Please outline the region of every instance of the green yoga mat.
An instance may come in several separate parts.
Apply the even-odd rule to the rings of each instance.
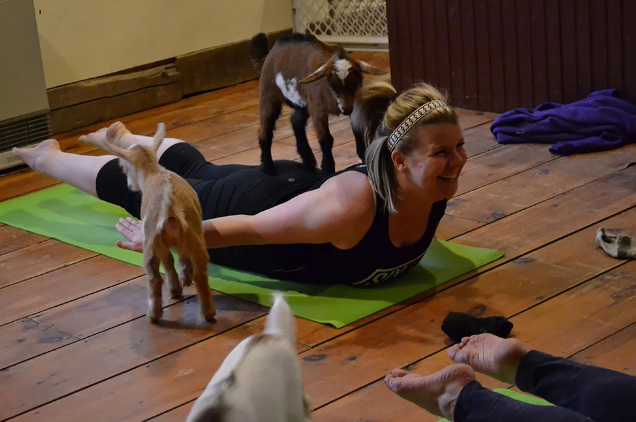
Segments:
[[[554,405],[540,398],[521,393],[516,392],[508,389],[495,389],[494,392],[504,395],[518,401],[534,405],[545,406],[552,406]],[[441,419],[437,422],[451,422],[446,419]]]
[[[267,306],[271,306],[270,294],[274,290],[284,291],[295,315],[339,328],[407,299],[500,258],[502,254],[496,251],[471,247],[440,241],[434,241],[421,263],[407,274],[379,287],[363,289],[340,285],[328,286],[316,286],[278,281],[216,265],[209,265],[209,285],[214,290]],[[142,266],[142,254],[120,249],[115,242],[123,237],[114,228],[119,218],[128,216],[125,210],[94,198],[68,185],[58,186],[0,203],[0,222],[41,235],[53,238],[127,263]]]

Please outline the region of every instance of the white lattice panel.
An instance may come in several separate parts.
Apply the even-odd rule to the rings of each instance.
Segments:
[[[386,0],[294,0],[294,31],[311,33],[323,41],[347,44],[388,44],[388,34],[386,10]]]

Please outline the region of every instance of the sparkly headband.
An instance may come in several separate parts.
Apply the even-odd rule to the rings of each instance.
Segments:
[[[388,138],[387,143],[389,149],[392,153],[401,140],[411,128],[417,124],[422,118],[436,109],[443,107],[447,107],[447,104],[441,100],[434,100],[423,105],[410,114],[405,120],[401,122]]]

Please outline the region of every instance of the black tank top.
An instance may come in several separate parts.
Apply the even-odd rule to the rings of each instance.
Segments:
[[[389,234],[389,215],[383,208],[383,200],[376,195],[376,214],[371,226],[360,242],[353,248],[346,250],[340,249],[329,243],[321,244],[298,244],[241,246],[209,250],[211,262],[277,279],[305,283],[326,285],[331,284],[344,284],[358,286],[373,286],[392,279],[408,271],[419,263],[431,243],[439,223],[445,212],[447,200],[434,203],[429,218],[427,229],[419,241],[409,246],[398,248],[392,244]],[[318,188],[330,178],[316,177],[312,180],[308,180],[304,183],[292,183],[293,187],[280,188],[273,192],[261,189],[253,193],[256,198],[249,198],[249,193],[240,201],[243,205],[240,210],[234,210],[233,214],[253,214],[284,202],[302,193]],[[348,171],[356,171],[367,175],[366,165],[354,165],[331,176]],[[264,201],[265,195],[270,200]]]

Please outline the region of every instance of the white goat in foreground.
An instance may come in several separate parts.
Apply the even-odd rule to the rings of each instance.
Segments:
[[[227,356],[201,395],[195,402],[185,422],[310,422],[310,403],[304,392],[302,378],[301,367],[296,352],[296,323],[291,310],[281,293],[275,293],[274,303],[268,315],[263,333],[250,336],[241,341]]]

